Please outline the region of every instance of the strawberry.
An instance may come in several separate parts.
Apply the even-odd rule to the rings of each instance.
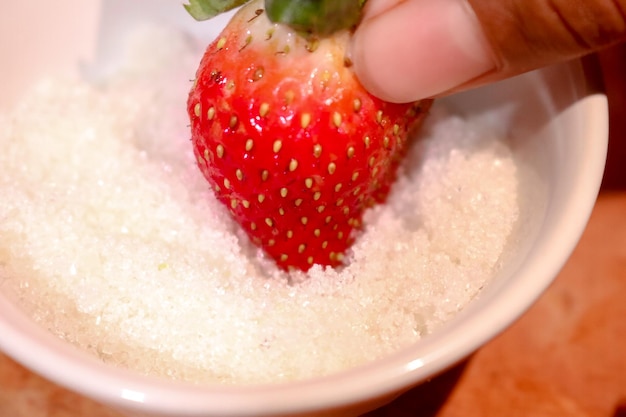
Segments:
[[[422,120],[431,102],[396,104],[381,101],[363,89],[351,68],[346,52],[350,31],[340,27],[353,26],[358,19],[362,1],[299,1],[308,5],[299,13],[298,0],[285,1],[253,0],[242,7],[215,41],[208,46],[199,66],[188,101],[193,146],[199,167],[220,200],[253,241],[284,269],[296,268],[306,271],[314,264],[339,266],[361,226],[363,213],[369,207],[385,200],[413,130]],[[186,6],[191,13],[212,15],[217,9],[196,0]],[[332,16],[342,15],[339,24]],[[357,17],[350,18],[351,8]],[[232,1],[232,7],[243,1]]]

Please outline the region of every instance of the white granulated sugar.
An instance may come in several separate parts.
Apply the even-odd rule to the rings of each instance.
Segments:
[[[414,342],[442,325],[473,299],[492,276],[518,216],[516,165],[509,149],[484,126],[448,113],[436,105],[419,141],[410,154],[388,203],[367,212],[365,230],[354,245],[345,268],[333,271],[315,267],[308,273],[281,274],[247,243],[220,204],[215,201],[195,164],[189,141],[185,101],[199,55],[181,35],[154,28],[141,36],[160,39],[158,57],[146,52],[141,39],[134,41],[135,56],[115,76],[95,85],[79,80],[48,80],[38,85],[13,113],[0,118],[0,194],[0,272],[4,286],[18,292],[33,316],[57,335],[100,356],[103,360],[150,374],[200,382],[243,383],[277,382],[327,374],[375,359]]]

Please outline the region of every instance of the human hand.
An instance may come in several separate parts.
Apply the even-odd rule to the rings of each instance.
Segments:
[[[389,101],[403,102],[448,94],[502,79],[560,61],[575,58],[626,40],[626,0],[368,0],[363,21],[355,33],[352,49],[352,59],[361,82],[374,94]]]

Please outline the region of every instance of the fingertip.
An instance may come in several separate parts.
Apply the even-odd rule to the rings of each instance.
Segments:
[[[390,75],[394,72],[392,66],[380,65],[379,59],[387,54],[388,52],[377,36],[379,30],[376,26],[372,28],[372,19],[362,23],[352,39],[351,54],[355,72],[361,83],[370,93],[384,100],[391,102],[403,102],[402,97],[398,95],[395,87],[389,85]]]
[[[351,50],[355,71],[361,82],[372,94],[391,102],[407,102],[439,95],[492,70],[495,66],[490,49],[478,21],[465,0],[413,0],[398,3],[372,17],[364,19],[354,35]]]

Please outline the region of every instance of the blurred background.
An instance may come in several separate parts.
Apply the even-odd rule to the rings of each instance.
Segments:
[[[598,55],[599,56],[604,75],[605,87],[610,105],[610,123],[611,127],[608,158],[603,185],[605,189],[626,189],[626,65],[626,45],[620,45]]]

